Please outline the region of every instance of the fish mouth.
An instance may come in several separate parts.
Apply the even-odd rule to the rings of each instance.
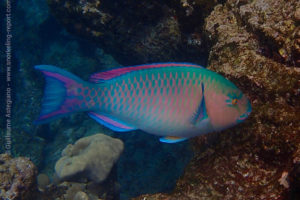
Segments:
[[[243,121],[248,118],[248,117],[250,114],[252,110],[250,102],[248,102],[248,107],[246,113],[243,114],[237,119],[237,123],[239,123]]]

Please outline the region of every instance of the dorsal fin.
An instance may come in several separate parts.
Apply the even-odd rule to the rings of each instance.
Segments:
[[[128,67],[118,68],[106,71],[96,73],[91,75],[89,81],[94,83],[98,83],[102,82],[106,80],[110,80],[111,79],[130,72],[140,70],[153,68],[172,67],[195,67],[202,68],[204,67],[195,64],[189,63],[179,63],[173,62],[175,63],[157,63],[141,65],[132,66]]]

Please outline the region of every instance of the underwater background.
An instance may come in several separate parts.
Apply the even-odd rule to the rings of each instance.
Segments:
[[[11,42],[11,93],[7,91],[7,25],[7,1],[0,2],[1,27],[0,37],[1,43],[1,82],[0,86],[1,94],[1,138],[0,153],[9,152],[11,156],[2,153],[0,157],[0,199],[54,199],[186,199],[299,199],[300,184],[300,7],[300,2],[296,0],[287,1],[281,0],[169,0],[165,1],[151,0],[130,1],[88,0],[19,0],[8,1],[11,6],[12,35]],[[196,63],[221,74],[236,84],[251,100],[253,108],[251,116],[243,123],[233,128],[217,133],[213,133],[175,144],[160,143],[157,137],[140,131],[134,131],[127,133],[117,133],[100,125],[84,113],[75,114],[44,125],[34,126],[33,122],[39,115],[45,82],[40,73],[34,69],[35,65],[44,64],[55,65],[73,73],[86,81],[92,73],[117,67],[156,62],[173,62],[171,61]],[[94,185],[80,179],[59,183],[55,174],[55,164],[62,156],[62,150],[66,156],[72,145],[81,138],[90,136],[101,133],[121,140],[124,144],[122,150],[105,181]],[[7,117],[7,96],[11,96],[11,117]],[[11,146],[7,147],[7,130],[11,130]],[[9,128],[7,124],[7,118],[11,119]]]

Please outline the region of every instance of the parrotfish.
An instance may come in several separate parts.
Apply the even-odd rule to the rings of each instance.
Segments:
[[[35,122],[39,124],[48,122],[75,112],[87,112],[89,116],[101,124],[117,132],[123,132],[139,129],[151,134],[160,136],[160,142],[176,143],[199,135],[222,130],[233,126],[245,120],[251,112],[251,104],[247,97],[231,82],[222,76],[199,65],[188,63],[155,63],[150,64],[118,68],[91,75],[89,81],[84,81],[78,77],[62,69],[49,65],[39,65],[34,67],[45,75],[46,82],[41,112],[39,117]]]

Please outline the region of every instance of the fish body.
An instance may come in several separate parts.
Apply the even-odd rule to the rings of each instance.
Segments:
[[[177,142],[199,135],[215,131],[219,131],[239,123],[248,117],[251,111],[251,104],[245,95],[231,82],[220,75],[204,68],[198,65],[187,63],[159,63],[120,68],[94,74],[90,78],[89,82],[85,82],[76,76],[66,71],[53,66],[45,65],[36,66],[36,69],[41,70],[44,74],[46,78],[46,83],[45,94],[40,117],[35,121],[38,123],[44,123],[71,113],[85,111],[94,119],[98,122],[110,128],[115,131],[127,131],[139,129],[155,135],[162,136],[161,141],[170,143]]]

